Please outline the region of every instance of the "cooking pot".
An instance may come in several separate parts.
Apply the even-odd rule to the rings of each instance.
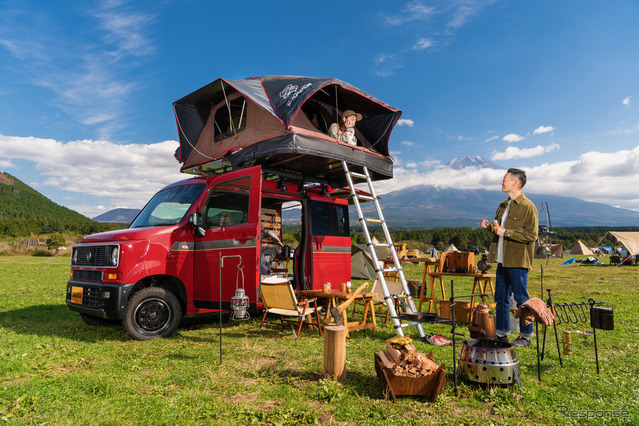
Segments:
[[[486,305],[483,301],[477,305],[473,311],[472,315],[471,322],[468,328],[472,339],[481,339],[496,340],[496,329],[493,314],[487,304]]]

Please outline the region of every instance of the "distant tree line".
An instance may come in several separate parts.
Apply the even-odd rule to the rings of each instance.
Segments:
[[[430,229],[390,229],[391,237],[394,243],[406,243],[408,248],[423,251],[429,248],[435,248],[439,251],[446,249],[450,244],[454,244],[460,251],[466,251],[475,245],[481,251],[488,249],[492,238],[490,233],[480,228],[432,228]],[[564,250],[570,250],[580,239],[587,247],[602,246],[612,246],[616,245],[616,239],[607,232],[610,231],[618,231],[635,232],[639,231],[639,227],[555,227],[550,230],[556,233],[550,236],[551,243],[563,245]],[[296,247],[301,238],[301,230],[295,227],[283,226],[284,243]],[[351,227],[351,240],[353,244],[365,244],[365,238],[360,227]],[[386,241],[380,226],[375,228],[369,228],[370,234],[379,241]]]

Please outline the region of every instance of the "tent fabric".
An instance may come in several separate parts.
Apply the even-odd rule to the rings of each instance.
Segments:
[[[551,252],[553,253],[548,257],[555,258],[559,258],[563,259],[563,245],[561,244],[550,244]],[[538,255],[537,252],[538,247],[539,249],[539,244],[538,240],[535,244],[534,252],[535,252],[534,258],[537,259],[545,259],[546,257],[542,255]]]
[[[388,147],[391,132],[401,115],[401,111],[388,105],[365,92],[339,79],[290,76],[265,76],[236,80],[218,79],[173,103],[178,129],[180,145],[174,156],[182,165],[181,171],[193,173],[214,172],[225,167],[237,168],[255,164],[276,165],[284,170],[290,167],[292,172],[304,171],[319,175],[329,173],[336,160],[373,168],[375,172],[373,180],[392,178],[392,161]],[[356,147],[336,140],[326,134],[329,127],[345,109],[355,110],[364,117],[355,127],[358,143]],[[309,170],[300,165],[309,162],[313,167]]]
[[[570,251],[570,254],[593,255],[595,254],[579,240],[577,242]]]
[[[460,252],[460,250],[456,248],[456,246],[452,243],[443,251],[447,253]]]
[[[610,234],[614,236],[620,242],[624,245],[631,255],[635,255],[639,254],[639,232],[624,232],[610,231]]]
[[[370,255],[367,250],[366,245],[351,245],[351,279],[364,279],[366,280],[375,279],[376,276],[375,267]]]
[[[571,258],[561,263],[561,265],[569,265],[574,263],[576,258],[574,257]]]

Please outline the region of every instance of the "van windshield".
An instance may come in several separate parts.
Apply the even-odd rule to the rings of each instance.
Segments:
[[[185,185],[166,189],[156,194],[139,214],[130,226],[132,228],[155,226],[175,225],[180,222],[198,196],[204,188],[204,184]]]

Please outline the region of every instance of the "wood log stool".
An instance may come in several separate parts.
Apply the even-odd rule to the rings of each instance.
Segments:
[[[324,327],[324,377],[339,381],[343,381],[345,377],[345,372],[346,350],[345,345],[347,328],[343,325],[339,325],[329,324]]]

